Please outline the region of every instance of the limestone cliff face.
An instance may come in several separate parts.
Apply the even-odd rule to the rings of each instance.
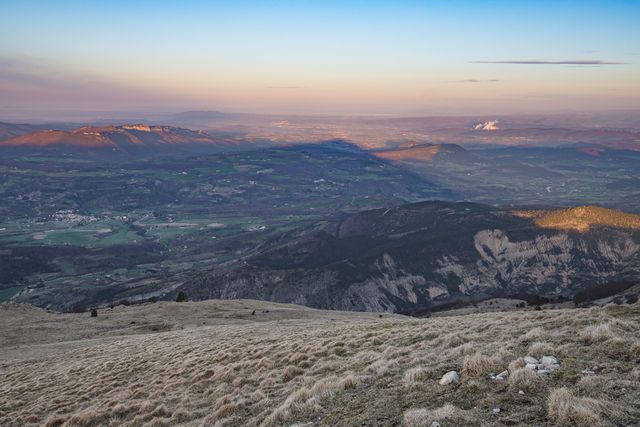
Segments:
[[[343,225],[333,236],[326,232],[305,237],[304,241],[285,243],[286,251],[275,248],[242,265],[231,266],[221,274],[209,274],[188,285],[189,292],[197,297],[256,298],[284,302],[294,302],[320,308],[348,310],[396,311],[426,308],[460,299],[515,295],[562,296],[570,297],[588,287],[631,281],[640,282],[640,233],[636,230],[601,228],[583,232],[547,230],[536,227],[521,219],[512,220],[501,212],[486,210],[476,212],[471,208],[441,207],[436,211],[413,207],[402,213],[402,221],[390,218],[390,213],[368,214],[348,219],[349,233]],[[414,216],[405,220],[408,211]],[[495,227],[503,223],[507,228]]]

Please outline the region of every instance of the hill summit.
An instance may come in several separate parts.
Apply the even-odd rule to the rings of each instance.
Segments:
[[[556,210],[547,210],[513,211],[514,216],[534,219],[534,223],[538,226],[544,228],[567,230],[573,230],[581,232],[585,232],[595,226],[600,226],[616,228],[635,229],[640,229],[640,215],[594,206],[581,206],[573,208]]]

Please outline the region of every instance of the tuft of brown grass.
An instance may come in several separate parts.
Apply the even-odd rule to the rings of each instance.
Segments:
[[[535,342],[529,346],[529,355],[530,355],[539,359],[543,356],[548,355],[546,356],[554,354],[554,349],[552,345],[546,342]]]
[[[406,386],[410,388],[414,388],[424,384],[424,382],[428,376],[428,370],[422,367],[416,367],[410,369],[406,371],[403,377],[403,382]]]
[[[444,421],[453,425],[468,425],[464,422],[469,420],[465,411],[450,404],[445,404],[444,406],[431,410],[423,408],[406,410],[403,417],[403,425],[407,427],[430,427],[435,422],[440,423]]]
[[[289,381],[297,376],[304,374],[304,370],[296,366],[291,365],[286,367],[283,371],[282,377],[285,382]]]
[[[494,367],[494,363],[493,359],[480,353],[476,353],[470,356],[465,356],[463,363],[463,368],[462,372],[467,375],[472,376],[478,376],[485,375],[491,372]]]
[[[601,415],[604,411],[605,405],[601,402],[592,398],[578,397],[574,396],[567,388],[563,387],[552,390],[549,396],[547,404],[549,421],[558,426],[594,426],[600,423],[601,419]]]
[[[588,344],[592,344],[608,340],[617,336],[610,323],[601,323],[603,324],[589,326],[582,330],[580,336],[583,341]]]
[[[539,379],[536,373],[526,368],[517,368],[512,371],[508,377],[508,386],[511,391],[515,392],[521,390],[527,390],[529,391],[534,389],[538,383]]]

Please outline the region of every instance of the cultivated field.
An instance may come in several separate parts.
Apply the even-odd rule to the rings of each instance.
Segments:
[[[96,319],[85,314],[55,314],[22,305],[0,305],[0,426],[122,426],[209,426],[280,425],[368,426],[401,425],[414,426],[505,425],[637,425],[640,421],[640,304],[583,309],[502,312],[419,319],[390,315],[320,311],[296,306],[242,300],[151,304],[100,310]],[[447,385],[438,384],[442,375],[455,370],[460,379]],[[525,356],[536,358],[542,364],[525,366]],[[544,355],[556,357],[558,365]]]

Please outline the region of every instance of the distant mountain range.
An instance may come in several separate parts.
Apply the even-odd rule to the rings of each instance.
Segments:
[[[11,137],[0,142],[0,147],[7,148],[32,148],[94,150],[105,150],[121,152],[127,152],[153,148],[198,145],[232,147],[237,141],[212,136],[205,132],[169,126],[161,126],[141,124],[126,124],[118,126],[113,125],[99,126],[85,126],[68,131],[62,130],[38,130]],[[24,127],[14,128],[5,127],[7,133],[15,134],[28,129]]]

